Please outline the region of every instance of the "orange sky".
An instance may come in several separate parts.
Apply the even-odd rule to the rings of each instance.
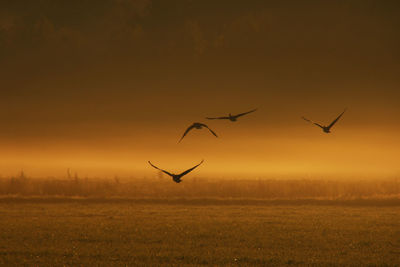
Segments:
[[[299,175],[303,176],[362,175],[382,176],[399,174],[400,129],[400,53],[400,5],[396,2],[371,0],[365,1],[253,1],[200,1],[100,0],[94,5],[88,1],[71,2],[46,0],[35,3],[27,1],[5,1],[0,4],[0,119],[3,125],[0,134],[0,175],[12,175],[23,169],[30,175],[65,175],[68,168],[88,176],[149,176],[157,173],[146,164],[148,159],[161,167],[178,172],[197,163],[204,158],[206,162],[196,172],[197,176],[232,177],[236,178]],[[232,123],[228,121],[206,121],[221,137],[215,138],[205,131],[192,131],[180,145],[176,144],[186,127],[195,121],[206,122],[204,116],[216,116],[247,111],[259,107],[258,111]],[[302,120],[303,115],[327,125],[347,106],[347,111],[329,135]]]

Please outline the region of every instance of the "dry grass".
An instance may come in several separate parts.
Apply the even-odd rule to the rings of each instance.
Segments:
[[[120,179],[82,178],[77,177],[68,179],[50,178],[29,178],[22,175],[18,177],[0,178],[0,196],[18,196],[67,197],[100,197],[104,198],[111,197],[134,198],[214,198],[255,199],[325,199],[400,198],[400,179],[362,180],[308,180],[304,179],[284,180],[234,180],[188,179],[180,184],[173,183],[170,179],[165,177],[144,179],[126,179],[121,181]]]
[[[301,205],[296,206],[286,205],[200,205],[177,205],[121,203],[91,203],[84,201],[72,201],[63,203],[0,203],[0,227],[2,231],[0,238],[0,266],[7,266],[195,266],[205,265],[220,266],[280,266],[285,265],[330,266],[400,266],[400,207],[356,207]]]

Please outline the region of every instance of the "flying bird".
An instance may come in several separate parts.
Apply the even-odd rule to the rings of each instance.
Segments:
[[[233,122],[237,121],[238,118],[242,116],[253,112],[257,110],[258,109],[253,109],[253,110],[246,112],[235,115],[232,115],[230,112],[228,116],[222,117],[207,117],[205,118],[211,120],[216,119],[227,119]]]
[[[312,121],[308,119],[303,116],[302,119],[303,119],[308,122],[312,123],[317,126],[321,128],[322,128],[323,132],[328,133],[330,133],[330,130],[333,125],[341,118],[344,113],[345,113],[346,109],[338,116],[338,117],[327,126],[319,125],[321,124]]]
[[[182,177],[190,172],[196,168],[204,162],[204,160],[203,159],[200,163],[193,167],[179,174],[174,174],[159,168],[154,165],[149,161],[148,162],[151,166],[159,170],[172,177],[173,181],[177,183],[180,183]]]
[[[186,130],[181,138],[178,143],[182,141],[182,139],[186,136],[189,131],[195,128],[196,129],[202,129],[204,127],[208,129],[215,137],[218,137],[216,133],[207,126],[206,124],[196,122],[194,123],[186,129]]]

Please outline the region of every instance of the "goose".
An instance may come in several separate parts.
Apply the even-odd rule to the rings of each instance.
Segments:
[[[215,137],[218,137],[216,133],[207,126],[206,124],[196,122],[194,123],[186,129],[186,130],[181,138],[178,143],[182,141],[182,139],[186,136],[189,131],[195,128],[196,129],[202,129],[204,127],[208,129]]]
[[[149,161],[148,162],[151,166],[159,170],[172,177],[173,181],[177,183],[179,183],[181,182],[181,178],[196,168],[204,162],[204,160],[203,159],[200,163],[193,167],[179,174],[174,174],[159,168],[154,165]]]
[[[237,121],[238,118],[242,116],[253,112],[257,110],[258,109],[253,109],[253,110],[246,112],[235,115],[233,115],[230,113],[229,112],[228,116],[222,117],[207,117],[205,118],[211,120],[218,119],[227,119],[233,122]]]
[[[323,132],[327,133],[331,133],[330,130],[333,125],[339,120],[344,113],[345,113],[346,109],[338,116],[338,117],[327,126],[319,125],[321,124],[312,121],[308,119],[303,116],[302,119],[303,119],[308,122],[312,123],[317,126],[321,128],[322,128]]]

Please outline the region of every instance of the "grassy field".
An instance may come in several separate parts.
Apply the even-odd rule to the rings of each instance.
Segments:
[[[306,205],[294,202],[283,204],[263,203],[257,205],[232,203],[228,205],[229,201],[212,203],[198,201],[194,204],[190,202],[181,205],[174,203],[125,201],[114,201],[92,202],[83,200],[54,202],[46,201],[31,203],[27,201],[18,202],[11,200],[0,202],[0,266],[64,266],[191,266],[206,265],[223,266],[310,265],[316,266],[343,265],[400,266],[400,205],[383,206],[343,204],[333,205]]]

